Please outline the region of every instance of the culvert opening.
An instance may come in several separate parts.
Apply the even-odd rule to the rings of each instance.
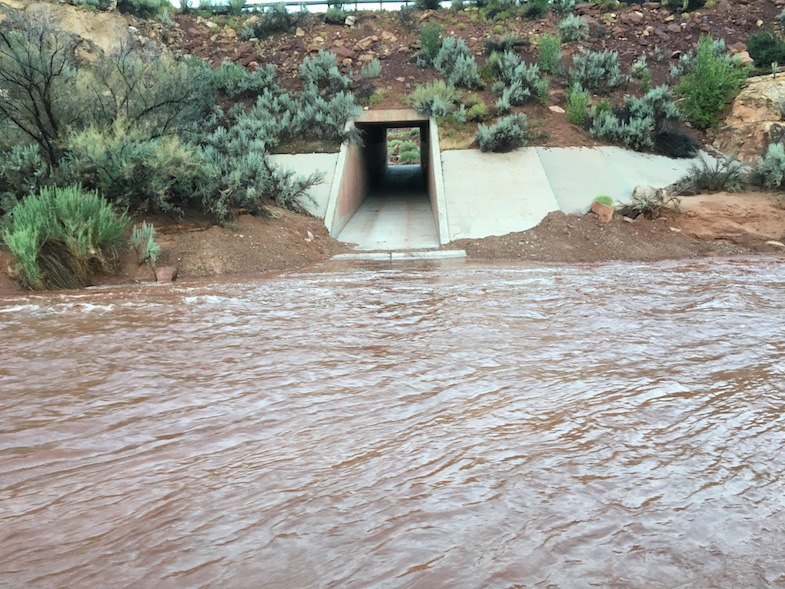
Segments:
[[[437,188],[441,185],[440,159],[433,143],[435,128],[429,118],[412,111],[371,111],[365,113],[355,124],[362,139],[361,145],[351,145],[347,147],[334,222],[330,232],[343,241],[357,244],[359,249],[424,249],[440,247]],[[438,174],[431,162],[437,160]]]

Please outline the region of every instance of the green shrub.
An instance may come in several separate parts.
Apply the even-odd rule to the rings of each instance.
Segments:
[[[92,274],[97,271],[113,272],[117,266],[118,256],[129,221],[124,215],[117,215],[111,205],[94,192],[87,192],[77,185],[65,187],[46,187],[27,197],[5,217],[2,230],[2,239],[14,256],[16,279],[25,288],[36,290],[85,287],[88,283]]]
[[[489,57],[488,64],[499,80],[494,86],[494,91],[501,96],[497,106],[501,112],[508,112],[511,106],[519,106],[539,95],[543,90],[543,81],[538,64],[525,64],[517,53],[509,51],[502,53],[494,53]]]
[[[562,58],[561,43],[561,39],[556,35],[546,34],[540,36],[537,42],[539,53],[539,64],[541,70],[550,73],[556,73]]]
[[[309,13],[304,10],[296,12],[289,12],[284,2],[268,6],[260,12],[256,14],[257,20],[251,25],[244,25],[241,34],[242,38],[246,40],[253,38],[262,39],[279,32],[293,32],[299,26],[304,26],[307,22],[309,18]]]
[[[267,89],[272,89],[277,87],[275,68],[270,64],[257,67],[255,71],[250,71],[239,65],[232,62],[225,61],[212,72],[212,82],[214,89],[231,97],[246,96],[258,94]]]
[[[515,34],[509,34],[499,37],[495,37],[487,39],[484,44],[486,53],[489,55],[495,52],[504,53],[502,52],[513,51],[516,47],[529,46],[530,41]]]
[[[414,0],[414,6],[419,10],[438,10],[440,7],[440,0]]]
[[[238,15],[242,13],[243,10],[246,6],[246,0],[228,0],[230,14]]]
[[[144,53],[128,45],[116,54],[105,54],[97,63],[94,69],[95,74],[84,93],[95,96],[100,103],[94,107],[94,124],[107,128],[119,119],[133,121],[138,130],[144,130],[150,137],[176,133],[197,132],[202,129],[214,106],[214,73],[207,63],[195,58],[175,59],[166,55],[155,56]],[[238,82],[238,90],[244,85],[243,80],[257,79],[249,73]],[[238,74],[235,69],[229,76],[223,69],[227,79]],[[257,75],[263,79],[265,69]]]
[[[420,162],[420,153],[419,149],[414,149],[412,150],[401,151],[397,159],[397,163],[402,164],[411,164]]]
[[[154,226],[143,221],[139,227],[135,225],[132,229],[132,233],[130,239],[130,244],[136,253],[139,266],[146,262],[154,267],[160,253],[160,247],[155,241],[155,231]]]
[[[490,110],[485,103],[477,103],[469,108],[466,116],[467,120],[477,122],[482,122],[487,120],[490,116]]]
[[[316,56],[304,58],[299,70],[299,75],[304,84],[305,90],[313,92],[322,96],[333,96],[351,86],[351,79],[341,73],[337,66],[337,59],[335,54],[321,49]]]
[[[589,39],[589,26],[587,21],[582,17],[573,14],[569,14],[558,24],[558,30],[561,37],[565,42],[581,42]]]
[[[381,73],[381,65],[380,61],[376,57],[372,61],[368,62],[361,66],[360,75],[365,79],[373,79],[379,77]]]
[[[343,25],[345,22],[348,15],[346,11],[336,7],[331,7],[326,10],[323,16],[325,23],[329,24],[338,25]]]
[[[785,10],[783,10],[777,15],[777,20],[781,30],[785,30]]]
[[[776,63],[780,64],[785,63],[785,42],[773,33],[769,31],[760,31],[750,36],[746,41],[747,49],[750,56],[754,61],[756,66],[760,68],[770,68],[772,63]]]
[[[166,15],[173,8],[169,0],[118,0],[117,7],[119,11],[124,12],[145,18]]]
[[[785,176],[785,146],[781,143],[772,143],[768,147],[765,155],[756,166],[753,176],[753,181],[759,185],[769,189],[782,189]]]
[[[486,152],[506,152],[526,145],[529,135],[528,127],[526,117],[522,114],[500,117],[493,126],[479,125],[476,138],[481,151]]]
[[[41,155],[39,146],[34,144],[18,145],[0,154],[0,197],[4,198],[0,205],[0,214],[5,210],[10,208],[20,199],[29,193],[36,192],[43,186],[49,182],[50,176],[47,172],[46,164]]]
[[[628,78],[621,73],[621,66],[617,51],[604,50],[600,52],[596,51],[589,51],[575,56],[573,60],[573,66],[570,73],[572,80],[588,91],[603,94],[607,94],[612,89],[626,83]]]
[[[76,37],[54,28],[48,20],[41,18],[27,18],[10,14],[0,22],[0,120],[9,123],[39,145],[40,151],[47,168],[55,168],[62,154],[63,139],[68,127],[79,122],[83,111],[92,109],[90,103],[93,95],[75,96],[76,74],[74,55],[77,43]]]
[[[527,0],[523,5],[523,12],[525,17],[532,19],[540,19],[546,15],[550,7],[550,0]]]
[[[461,91],[449,85],[444,80],[435,80],[422,85],[418,85],[407,99],[408,103],[416,110],[421,113],[437,117],[444,117],[451,113],[455,112],[461,101],[462,95]]]
[[[675,91],[683,97],[681,107],[690,123],[701,129],[708,128],[717,122],[717,118],[727,102],[738,93],[741,83],[746,79],[749,69],[736,58],[724,53],[720,58],[714,54],[712,37],[702,36],[698,44],[694,65],[691,72],[683,76]]]
[[[195,145],[182,142],[176,135],[149,139],[146,133],[135,127],[118,122],[107,132],[94,127],[75,134],[69,139],[69,155],[60,172],[68,182],[82,181],[88,188],[97,190],[111,202],[122,208],[137,212],[145,211],[181,214],[187,209],[200,209],[199,190],[207,181],[205,174],[209,169],[201,159],[199,150]]]
[[[611,142],[620,142],[635,150],[649,150],[663,144],[660,136],[665,136],[666,140],[673,142],[673,135],[682,116],[667,86],[661,86],[650,91],[642,97],[625,97],[625,107],[617,113],[607,110],[596,113],[590,129],[591,134],[599,139]],[[683,146],[684,153],[666,153],[672,157],[690,157],[697,151],[697,142],[688,137],[689,141]]]
[[[613,199],[611,196],[602,194],[604,195],[599,195],[594,198],[592,202],[598,202],[605,205],[609,206],[613,206]]]
[[[584,127],[588,116],[588,108],[590,104],[590,96],[579,87],[572,87],[568,95],[566,113],[567,117],[570,122],[580,127]]]
[[[464,41],[453,37],[448,37],[443,40],[441,47],[433,61],[433,66],[446,77],[449,84],[459,87],[474,88],[480,86],[480,80],[475,58]]]
[[[431,66],[439,51],[442,43],[441,38],[441,27],[436,23],[429,22],[422,25],[420,32],[420,50],[417,55],[417,64],[421,67],[426,67]]]
[[[559,13],[563,14],[567,14],[572,13],[575,6],[575,0],[552,0],[552,3]]]
[[[677,181],[674,186],[674,193],[680,195],[691,195],[724,191],[729,192],[738,192],[746,183],[748,174],[745,166],[733,158],[725,158],[709,159],[702,156],[697,163],[692,163],[686,175]]]

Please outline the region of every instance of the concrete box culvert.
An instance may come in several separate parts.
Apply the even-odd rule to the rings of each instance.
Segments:
[[[402,109],[386,111],[366,111],[352,123],[361,132],[362,144],[349,143],[342,146],[336,167],[336,173],[326,211],[325,222],[331,236],[358,244],[361,249],[404,249],[439,246],[448,242],[448,229],[437,127],[432,119],[413,110]],[[402,171],[388,171],[388,130],[398,128],[415,128],[419,130],[421,161],[419,166],[429,205],[398,202],[397,208],[406,207],[406,212],[396,211],[399,217],[396,221],[377,209],[372,212],[361,213],[366,217],[376,214],[378,219],[356,219],[346,235],[341,235],[371,194],[378,197],[374,190],[378,187],[383,191],[382,182]],[[396,198],[406,200],[405,187],[402,193],[396,193]],[[412,200],[420,197],[413,191]],[[404,235],[408,231],[414,231],[413,235]],[[380,237],[386,231],[391,235]],[[403,213],[409,218],[399,218]],[[431,233],[425,238],[422,233]]]

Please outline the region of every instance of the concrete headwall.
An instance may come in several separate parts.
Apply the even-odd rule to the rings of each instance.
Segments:
[[[352,142],[342,146],[337,165],[339,171],[333,186],[325,220],[325,224],[331,236],[337,236],[355,213],[367,195],[370,185],[370,181],[363,147]]]
[[[339,153],[312,153],[310,154],[276,154],[270,156],[271,161],[277,165],[290,170],[301,176],[308,176],[316,172],[321,172],[324,176],[323,181],[306,191],[309,198],[302,199],[301,204],[310,214],[320,218],[325,218],[333,182],[336,177],[336,169]]]

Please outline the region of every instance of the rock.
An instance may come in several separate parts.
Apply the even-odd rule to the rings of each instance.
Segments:
[[[224,35],[228,38],[233,39],[237,37],[237,33],[236,30],[230,27],[226,27],[224,30]]]
[[[69,31],[89,41],[106,53],[113,53],[119,51],[127,42],[129,34],[129,23],[123,16],[115,12],[90,12],[77,7],[65,4],[32,3],[24,2],[24,16],[30,19],[47,21],[55,28]]]
[[[305,32],[302,28],[298,27],[297,27],[295,31],[295,36],[298,37],[303,37],[305,36]]]
[[[597,201],[594,201],[591,206],[590,210],[597,215],[598,219],[601,223],[609,223],[613,219],[614,213],[614,209],[612,206],[606,205]]]
[[[172,266],[166,266],[155,269],[156,281],[162,283],[170,283],[176,280],[178,272],[176,267]]]
[[[551,111],[558,114],[563,114],[565,113],[565,109],[561,107],[554,105],[552,105],[547,108]]]
[[[772,246],[776,248],[785,249],[785,244],[779,241],[774,240],[770,240],[765,242],[765,245],[770,246]]]
[[[397,36],[392,33],[388,31],[384,31],[383,33],[382,31],[382,39],[383,39],[392,43],[397,42]]]
[[[736,55],[743,52],[746,52],[748,48],[745,43],[740,41],[735,43],[727,45],[727,49],[732,55]]]
[[[636,11],[622,13],[620,18],[621,22],[627,25],[634,26],[642,24],[643,20],[643,13]]]
[[[355,45],[355,48],[360,51],[367,51],[375,41],[377,38],[374,36],[366,36],[358,41]]]
[[[712,144],[722,152],[736,155],[743,163],[753,164],[764,153],[769,144],[785,140],[785,125],[781,109],[785,102],[785,76],[774,77],[767,75],[748,79],[748,86],[742,90],[735,100],[728,115],[713,136]]]
[[[671,23],[667,25],[666,30],[670,33],[679,33],[682,31],[682,27],[677,23]]]
[[[406,78],[404,77],[396,77],[395,80],[401,83],[404,83],[406,80]]]
[[[658,193],[658,189],[654,187],[646,185],[639,185],[634,188],[632,196],[635,201],[641,200],[646,201],[650,200],[656,197]]]
[[[352,66],[353,62],[354,61],[350,58],[344,58],[341,63],[345,68],[349,68]]]
[[[356,53],[350,49],[345,47],[339,47],[331,47],[330,52],[334,53],[337,57],[337,58],[342,60],[347,58],[352,59],[356,59]]]
[[[205,25],[212,31],[214,31],[220,28],[219,25],[214,22],[210,21],[205,21]]]
[[[357,18],[351,15],[350,15],[348,16],[347,16],[344,22],[344,25],[348,27],[352,27],[355,23]]]

